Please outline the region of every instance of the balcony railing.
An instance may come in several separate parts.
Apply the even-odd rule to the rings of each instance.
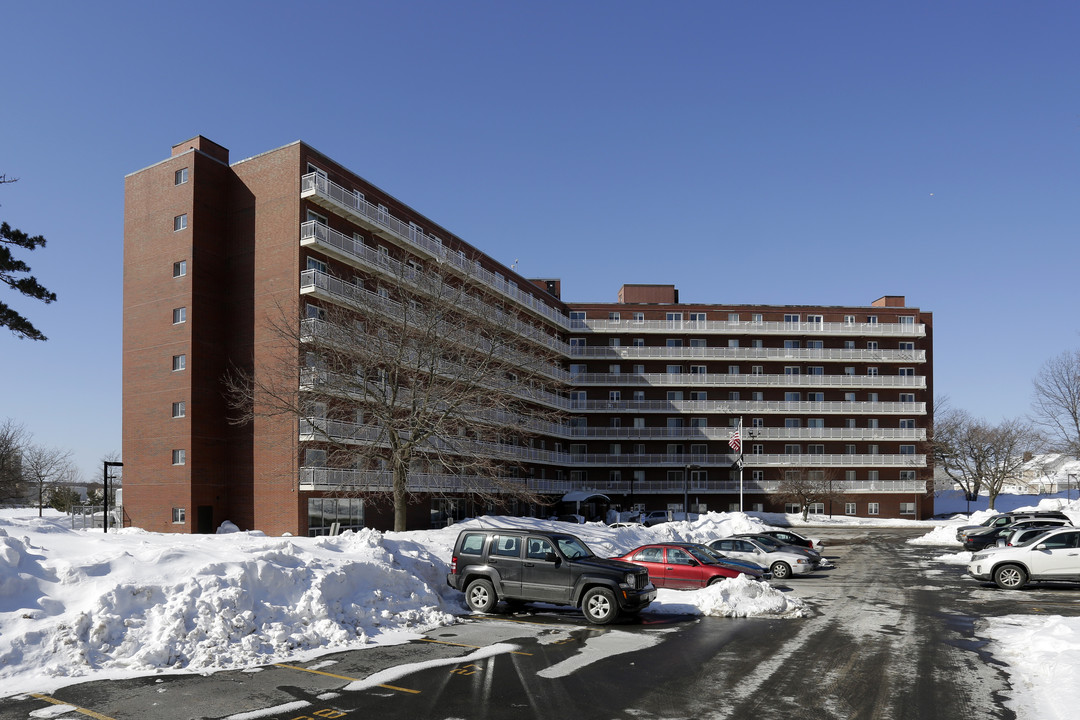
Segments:
[[[674,347],[641,346],[575,345],[570,348],[571,358],[602,359],[606,360],[697,359],[732,361],[781,361],[804,362],[808,361],[839,362],[921,363],[926,362],[926,350],[886,350],[817,348],[692,347],[688,346]]]
[[[721,413],[730,415],[747,414],[775,414],[780,413],[803,414],[844,414],[859,415],[876,414],[887,415],[901,414],[913,417],[926,414],[926,402],[882,402],[836,401],[829,402],[789,401],[721,401],[699,400],[571,400],[569,410],[577,412],[656,412],[679,413]]]
[[[477,263],[447,249],[438,238],[426,234],[417,226],[403,222],[388,213],[386,209],[366,201],[361,194],[349,190],[316,173],[308,173],[301,178],[301,197],[314,197],[330,203],[334,208],[343,210],[351,217],[363,220],[365,226],[390,237],[400,244],[404,244],[451,265],[468,276],[476,279],[525,307],[564,328],[569,327],[569,320],[564,312],[545,303],[532,294],[521,290],[516,284],[497,274],[483,268]]]
[[[707,334],[778,335],[799,335],[874,336],[925,337],[925,325],[913,323],[848,323],[826,322],[765,322],[703,321],[617,320],[571,320],[570,334],[595,332],[612,333],[655,333],[674,332]]]
[[[738,493],[740,488],[738,481],[722,480],[689,480],[686,484],[681,480],[591,480],[586,483],[574,480],[549,478],[501,478],[496,482],[487,477],[424,473],[410,473],[407,487],[410,492],[463,493],[481,490],[495,493],[506,492],[514,484],[540,494],[561,495],[581,489],[611,494],[681,493],[685,489],[693,493]],[[387,471],[369,471],[312,467],[302,467],[299,471],[299,491],[350,492],[389,492],[392,488],[392,475]],[[926,481],[879,480],[875,481],[835,481],[833,489],[839,493],[920,493],[928,491]],[[780,481],[744,481],[742,488],[744,494],[778,493]]]
[[[817,387],[926,389],[925,376],[888,375],[737,374],[706,373],[581,373],[570,376],[574,386],[633,386],[646,387],[650,386],[667,387],[677,386],[696,387],[706,386],[725,387],[785,387],[796,388]]]
[[[926,440],[926,428],[748,428],[743,428],[743,442],[760,441],[785,441],[808,440],[862,442],[879,442],[902,441],[917,442]],[[710,427],[648,427],[644,428],[595,426],[577,427],[561,427],[549,429],[549,434],[572,438],[607,440],[691,439],[727,441],[733,428],[720,426]]]

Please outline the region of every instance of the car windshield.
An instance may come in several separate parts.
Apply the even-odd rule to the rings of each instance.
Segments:
[[[1031,545],[1041,538],[1054,528],[1049,528],[1039,532],[1035,532],[1031,534],[1031,536],[1026,538],[1021,542],[1014,544],[1014,547],[1023,547]]]
[[[752,538],[768,549],[776,549],[782,546],[785,543],[768,536],[763,536]]]
[[[571,536],[555,536],[554,538],[558,545],[560,550],[564,556],[571,560],[593,555],[588,547],[578,538]]]
[[[701,562],[709,564],[715,564],[717,561],[715,557],[701,548],[690,546],[681,546],[696,559]]]

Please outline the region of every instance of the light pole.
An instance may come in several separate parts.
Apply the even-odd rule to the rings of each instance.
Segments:
[[[104,507],[103,528],[104,533],[107,533],[109,521],[109,479],[112,477],[109,472],[110,467],[122,467],[124,463],[120,462],[103,461],[103,463]]]
[[[1075,482],[1076,474],[1074,473],[1067,473],[1067,501],[1071,501],[1071,488]]]

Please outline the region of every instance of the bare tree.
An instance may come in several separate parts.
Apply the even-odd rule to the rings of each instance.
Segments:
[[[26,481],[37,486],[39,517],[46,502],[46,486],[52,486],[64,483],[69,484],[77,481],[80,473],[72,461],[72,452],[31,443],[25,450],[23,457],[23,476]]]
[[[0,423],[0,503],[17,503],[25,501],[28,495],[29,491],[22,474],[23,456],[24,449],[30,438],[29,434],[22,425],[9,418]]]
[[[984,489],[989,495],[989,509],[993,508],[1005,482],[1020,477],[1025,452],[1038,453],[1044,445],[1042,435],[1029,423],[1019,419],[1007,419],[996,425],[992,425],[960,409],[948,409],[944,412],[936,412],[931,444],[937,465],[972,498]]]
[[[479,293],[472,278],[434,263],[405,262],[383,255],[375,257],[383,273],[350,282],[315,272],[312,282],[321,292],[301,309],[279,308],[270,321],[278,345],[274,359],[259,368],[234,370],[227,379],[230,401],[241,423],[268,416],[295,417],[302,440],[302,471],[309,484],[339,496],[361,496],[374,502],[389,501],[394,507],[394,530],[406,529],[406,506],[417,493],[459,497],[466,495],[497,506],[510,499],[538,502],[541,498],[529,488],[523,467],[548,451],[529,448],[529,439],[561,418],[553,403],[562,384],[552,336],[526,323],[495,298]]]
[[[1034,395],[1032,413],[1034,423],[1041,427],[1056,450],[1080,458],[1080,349],[1065,352],[1046,362],[1033,382]]]
[[[807,521],[810,507],[813,503],[842,503],[848,499],[836,468],[816,468],[801,467],[797,468],[785,468],[780,471],[780,479],[775,497],[784,502],[797,503],[802,509],[803,521]]]

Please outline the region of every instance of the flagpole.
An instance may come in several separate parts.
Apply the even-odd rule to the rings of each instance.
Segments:
[[[742,415],[739,419],[738,431],[740,440],[739,445],[739,508],[740,512],[744,512],[743,493],[743,469],[744,461],[743,455],[742,420]]]

